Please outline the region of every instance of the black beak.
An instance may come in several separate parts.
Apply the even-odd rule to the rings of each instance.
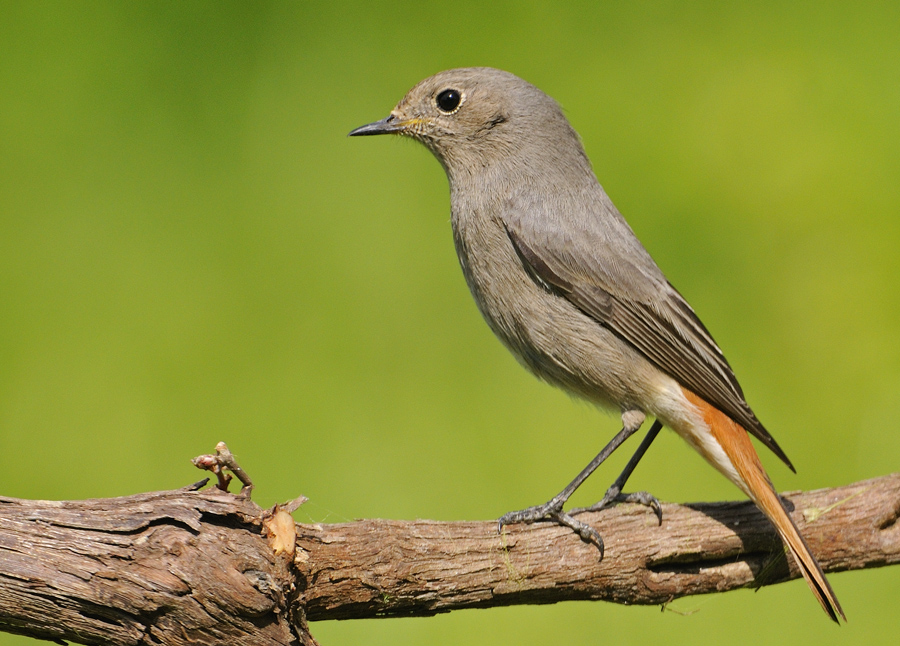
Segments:
[[[388,134],[400,132],[402,128],[393,115],[391,115],[383,119],[357,128],[351,131],[348,136],[366,136],[373,135]]]

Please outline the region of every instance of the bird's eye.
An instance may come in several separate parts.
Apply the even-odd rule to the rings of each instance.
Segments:
[[[462,100],[462,96],[460,92],[454,89],[446,89],[438,94],[435,100],[438,108],[442,112],[446,114],[451,114],[457,110]]]

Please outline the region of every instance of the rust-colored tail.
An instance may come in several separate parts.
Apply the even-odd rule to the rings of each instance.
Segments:
[[[742,482],[735,482],[768,517],[789,549],[814,595],[832,620],[839,622],[839,616],[846,621],[846,617],[832,589],[820,567],[774,489],[760,461],[747,432],[729,417],[693,393],[685,389],[685,395],[701,413],[716,440],[731,461]]]

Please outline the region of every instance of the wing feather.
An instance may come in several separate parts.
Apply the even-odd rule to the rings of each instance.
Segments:
[[[635,298],[616,286],[625,283],[610,275],[610,269],[621,272],[627,263],[622,257],[598,270],[596,261],[579,256],[579,247],[571,244],[563,251],[527,242],[520,230],[506,222],[507,234],[529,273],[597,322],[611,330],[636,349],[661,370],[726,414],[757,437],[793,470],[793,465],[747,404],[733,371],[711,335],[679,292],[667,282],[653,263],[652,267],[659,273],[658,286],[652,298],[645,293]],[[627,267],[637,272],[639,268]]]

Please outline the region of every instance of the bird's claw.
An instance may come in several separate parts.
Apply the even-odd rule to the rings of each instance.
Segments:
[[[563,503],[554,499],[546,503],[520,510],[506,513],[498,520],[498,533],[502,531],[502,526],[511,524],[524,523],[528,524],[543,520],[551,520],[562,511]]]
[[[637,503],[651,508],[657,517],[659,526],[662,524],[662,510],[661,505],[656,497],[645,491],[623,494],[617,486],[613,485],[606,493],[600,501],[588,507],[579,508],[573,509],[570,513],[574,515],[587,512],[594,512],[603,510],[617,503]]]
[[[605,547],[601,536],[595,529],[586,523],[575,519],[569,514],[562,511],[562,502],[554,499],[544,504],[505,514],[498,520],[498,533],[501,533],[504,526],[518,523],[553,522],[571,529],[584,541],[595,545],[600,552],[600,558],[603,558]]]

